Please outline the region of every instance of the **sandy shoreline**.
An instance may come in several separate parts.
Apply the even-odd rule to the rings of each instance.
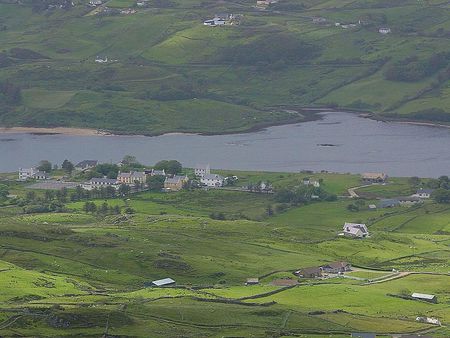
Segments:
[[[100,136],[111,135],[111,133],[104,132],[97,130],[93,129],[75,128],[62,127],[50,128],[28,127],[12,127],[10,128],[0,127],[0,134],[13,134],[22,133],[29,134],[56,135],[60,134],[74,136]]]

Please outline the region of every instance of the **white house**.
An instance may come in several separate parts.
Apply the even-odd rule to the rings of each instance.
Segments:
[[[389,34],[391,33],[391,29],[387,27],[381,27],[383,28],[379,28],[379,33],[384,35]]]
[[[95,60],[96,63],[107,63],[108,61],[108,57],[105,57],[105,59],[100,58],[102,57],[97,56]]]
[[[217,174],[206,174],[208,175],[204,175],[200,180],[201,183],[209,187],[222,187],[224,184],[224,178],[221,176]]]
[[[209,164],[205,166],[202,166],[198,165],[194,170],[195,176],[200,177],[204,177],[205,175],[209,175],[211,173],[210,170],[210,166]]]
[[[203,24],[206,26],[208,26],[212,27],[225,25],[226,21],[223,18],[215,17],[212,19],[205,20]]]
[[[98,161],[96,160],[84,160],[76,164],[74,168],[77,170],[82,171],[88,170],[93,168],[97,166],[98,165]]]
[[[50,179],[50,177],[46,172],[40,171],[38,171],[31,177],[37,180],[46,180]]]
[[[81,187],[86,190],[92,190],[96,188],[98,188],[110,186],[116,189],[118,189],[120,185],[118,181],[116,179],[100,178],[91,178],[90,180],[82,184]]]
[[[365,224],[351,223],[346,222],[343,227],[343,232],[344,236],[352,237],[357,238],[364,238],[369,236],[368,228]]]
[[[21,181],[25,181],[25,180],[33,178],[33,176],[39,171],[35,168],[19,168],[19,172],[18,179]]]
[[[94,7],[102,5],[103,1],[102,3],[102,0],[91,0],[89,3],[90,6]]]
[[[432,189],[424,189],[422,188],[418,190],[417,191],[416,193],[411,196],[413,197],[417,197],[423,199],[429,199],[434,190]]]

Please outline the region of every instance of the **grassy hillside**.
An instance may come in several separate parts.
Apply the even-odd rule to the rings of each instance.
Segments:
[[[375,1],[283,0],[263,10],[254,7],[255,1],[149,1],[147,7],[136,7],[136,13],[122,15],[119,10],[136,6],[133,1],[110,1],[98,8],[88,7],[86,1],[76,1],[74,7],[48,8],[53,4],[61,4],[62,0],[15,3],[0,0],[0,126],[67,126],[97,128],[122,133],[157,134],[172,131],[184,131],[210,133],[237,132],[273,124],[300,121],[311,118],[310,114],[301,111],[301,107],[336,107],[375,112],[381,118],[430,120],[444,122],[450,121],[447,101],[450,73],[450,56],[448,48],[450,7],[446,1],[430,0]],[[202,26],[203,21],[216,13],[232,13],[240,15],[234,25],[215,27]],[[386,35],[378,33],[380,27],[389,27],[392,32]],[[109,61],[105,63],[95,63],[96,56]]]
[[[421,206],[369,211],[367,205],[394,193],[407,194],[414,190],[409,180],[392,178],[388,185],[377,185],[361,190],[367,197],[359,210],[349,211],[346,189],[361,184],[355,175],[316,174],[308,176],[321,180],[323,188],[344,196],[333,202],[312,202],[306,205],[292,205],[280,209],[274,195],[220,190],[168,193],[144,192],[124,198],[92,200],[99,205],[120,206],[121,215],[108,215],[83,212],[83,203],[67,201],[64,213],[24,213],[22,208],[3,200],[0,209],[0,336],[100,336],[106,332],[111,336],[138,337],[170,337],[346,337],[352,332],[375,332],[381,335],[396,333],[428,333],[436,337],[448,337],[450,319],[449,258],[450,230],[448,205],[427,201]],[[295,278],[292,272],[300,268],[318,265],[344,259],[358,268],[346,278],[304,279],[294,288],[285,288],[272,284],[278,278]],[[299,185],[307,174],[233,172],[241,178],[239,185],[269,179],[277,189]],[[345,221],[368,223],[371,237],[363,240],[352,240],[337,235]],[[19,198],[28,198],[27,183],[3,180]],[[438,295],[438,304],[406,299],[413,291]],[[144,287],[147,282],[166,277],[175,279],[178,286],[169,288]],[[444,327],[416,322],[416,316],[439,317]],[[260,277],[260,285],[243,286],[248,277]],[[223,213],[225,220],[210,219],[212,213]],[[267,205],[273,206],[274,214],[268,216]],[[45,197],[44,191],[36,191],[36,198]],[[125,209],[134,208],[134,214],[126,215]],[[401,274],[391,272],[396,268]]]

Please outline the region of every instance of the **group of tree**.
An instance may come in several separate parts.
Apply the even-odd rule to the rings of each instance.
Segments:
[[[0,184],[0,200],[2,200],[6,199],[9,194],[9,188],[8,186],[4,184]]]
[[[430,188],[435,189],[432,194],[432,198],[438,203],[440,203],[444,204],[450,203],[450,180],[448,176],[441,176],[437,179],[435,179],[429,180],[426,184],[426,186]]]
[[[120,207],[117,205],[113,206],[109,206],[107,202],[103,202],[100,206],[96,207],[98,206],[95,203],[91,201],[87,201],[83,206],[83,210],[87,213],[97,213],[101,215],[113,214],[117,215],[121,213]]]
[[[70,201],[77,201],[95,199],[104,199],[122,197],[129,195],[131,191],[131,187],[125,184],[121,184],[117,190],[111,186],[102,187],[91,190],[86,190],[79,186],[75,188],[75,190],[70,196]]]
[[[164,160],[160,161],[154,165],[154,169],[159,170],[164,170],[166,174],[171,175],[175,175],[181,173],[182,169],[182,164],[179,162],[175,160]]]
[[[34,213],[57,212],[61,212],[65,211],[65,206],[64,204],[67,200],[67,189],[63,189],[59,191],[46,190],[43,195],[38,195],[35,191],[31,190],[26,193],[25,197],[17,199],[15,202],[18,206],[22,207],[24,213]]]
[[[392,81],[415,82],[423,79],[434,74],[440,70],[448,66],[450,61],[450,52],[439,52],[426,59],[420,59],[416,56],[408,57],[395,63],[388,67],[384,74],[386,79]]]
[[[277,34],[270,34],[244,44],[238,45],[234,47],[227,47],[220,55],[220,61],[246,65],[255,65],[262,64],[269,65],[277,62],[281,62],[285,64],[295,64],[307,61],[314,58],[320,54],[320,48],[317,46],[294,35],[283,33]]]
[[[7,105],[17,105],[21,103],[22,98],[21,91],[21,87],[9,81],[3,81],[5,82],[0,82],[0,103]]]
[[[329,193],[320,187],[307,186],[305,185],[303,186],[299,186],[291,189],[287,188],[278,190],[275,194],[275,200],[280,203],[289,203],[293,205],[306,204],[313,200],[324,201],[333,201],[337,200],[337,196]]]

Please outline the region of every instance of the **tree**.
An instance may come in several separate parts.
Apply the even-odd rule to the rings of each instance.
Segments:
[[[432,193],[432,198],[438,203],[450,203],[450,191],[442,188],[439,188]]]
[[[155,164],[154,168],[158,170],[165,170],[166,174],[172,175],[176,175],[182,171],[182,167],[181,163],[175,160],[162,160]]]
[[[272,205],[268,205],[266,209],[266,212],[267,216],[272,216],[274,214],[273,210]]]
[[[127,165],[133,165],[138,164],[139,166],[139,163],[136,158],[135,156],[131,155],[125,155],[122,160],[122,164]]]
[[[119,195],[124,196],[128,195],[130,193],[131,189],[128,185],[124,184],[121,184],[118,189],[118,191]]]
[[[102,214],[107,214],[108,212],[108,208],[109,210],[107,202],[106,202],[102,203],[102,204],[99,209],[99,213]]]
[[[71,174],[73,172],[74,168],[74,164],[66,159],[65,159],[62,164],[61,167],[66,173]]]
[[[1,184],[0,185],[0,199],[6,199],[9,194],[9,190],[7,185]]]
[[[44,172],[48,173],[52,171],[52,163],[47,160],[41,160],[38,165],[37,169]]]
[[[413,177],[411,177],[408,179],[408,183],[412,186],[417,187],[420,183],[421,181],[419,177],[415,176]]]
[[[36,195],[35,191],[27,191],[26,196],[26,198],[27,202],[31,202],[35,200],[36,199]]]
[[[163,189],[164,185],[165,177],[160,175],[156,175],[154,176],[149,176],[147,179],[147,183],[149,190],[154,191],[160,191]]]

